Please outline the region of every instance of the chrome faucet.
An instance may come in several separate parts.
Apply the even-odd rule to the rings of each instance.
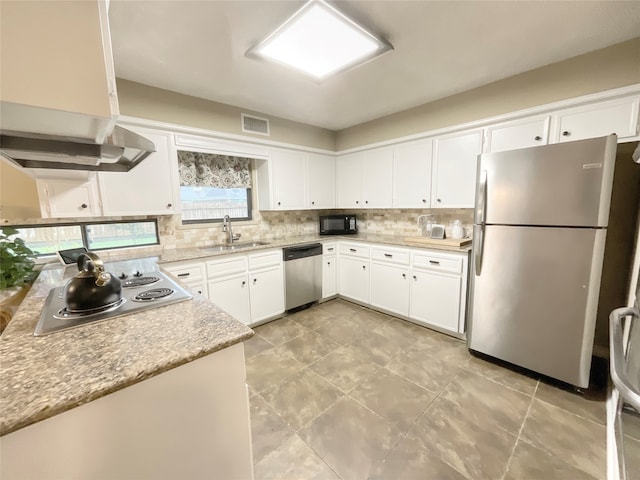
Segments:
[[[239,234],[234,235],[232,231],[231,220],[230,216],[229,215],[225,215],[223,219],[223,232],[227,232],[227,243],[231,244],[238,239],[242,236]]]

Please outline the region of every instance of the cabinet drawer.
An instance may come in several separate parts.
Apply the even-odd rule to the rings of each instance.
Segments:
[[[232,257],[224,258],[217,260],[208,261],[206,265],[208,277],[209,279],[216,278],[236,273],[244,273],[247,269],[247,260],[246,256],[234,256]]]
[[[463,258],[452,257],[435,254],[430,254],[414,253],[413,260],[413,267],[421,268],[444,272],[457,273],[462,273]]]
[[[364,258],[369,258],[370,252],[370,248],[366,245],[350,243],[339,243],[339,253],[342,255],[347,255],[355,257]]]
[[[205,278],[205,263],[187,263],[189,264],[168,265],[161,267],[165,270],[172,274],[173,276],[186,283],[190,283],[192,281],[198,282]]]
[[[282,261],[282,250],[273,250],[271,251],[258,253],[249,255],[248,259],[249,269],[252,270],[259,268],[275,265],[279,265]]]
[[[409,265],[410,261],[410,253],[406,251],[399,250],[390,248],[385,249],[379,248],[371,248],[371,260],[383,261],[400,265]]]
[[[334,241],[329,243],[323,243],[323,256],[334,255],[337,253],[337,245]]]

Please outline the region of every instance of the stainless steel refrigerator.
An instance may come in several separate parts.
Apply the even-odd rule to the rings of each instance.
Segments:
[[[497,358],[579,387],[588,387],[599,291],[615,163],[617,136],[611,135],[607,137],[480,155],[475,208],[471,295],[467,340],[469,349]]]

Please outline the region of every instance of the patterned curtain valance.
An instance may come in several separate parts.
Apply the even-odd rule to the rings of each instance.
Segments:
[[[196,152],[178,151],[178,160],[181,186],[195,186],[225,188],[251,188],[251,177],[249,167],[250,159],[230,156]]]

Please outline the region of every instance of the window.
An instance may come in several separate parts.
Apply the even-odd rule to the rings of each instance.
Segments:
[[[14,226],[19,232],[18,236],[23,239],[28,247],[40,256],[52,255],[57,251],[85,246],[88,250],[100,250],[159,244],[157,225],[155,220],[148,221],[110,222],[85,224],[61,225]]]
[[[225,215],[229,215],[232,219],[243,220],[250,220],[252,216],[250,159],[246,158],[196,152],[178,151],[180,178],[180,193],[182,208],[182,223],[185,224],[221,221]]]

